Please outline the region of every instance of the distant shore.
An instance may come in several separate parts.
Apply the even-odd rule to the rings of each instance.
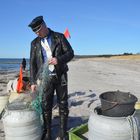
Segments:
[[[118,54],[112,55],[112,54],[98,55],[75,55],[75,59],[89,58],[97,58],[95,59],[100,58],[110,58],[121,59],[119,58],[124,59],[130,59],[135,58],[136,59],[140,59],[140,54],[130,54],[132,53],[128,54],[130,53],[127,53],[123,54]]]

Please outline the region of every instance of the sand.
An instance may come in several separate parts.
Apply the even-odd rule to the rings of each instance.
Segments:
[[[134,58],[126,57],[127,58],[123,57],[115,58],[117,57],[113,57],[109,58],[99,58],[77,59],[73,61],[72,61],[68,64],[69,66],[68,78],[69,90],[69,107],[70,111],[69,118],[69,129],[76,126],[81,124],[87,122],[89,117],[90,113],[92,113],[94,107],[100,104],[99,95],[104,92],[110,91],[114,91],[118,90],[126,92],[130,92],[130,93],[135,95],[139,100],[140,98],[140,93],[139,95],[140,87],[140,58],[138,57],[132,57]],[[6,82],[4,82],[10,79],[14,79],[17,74],[17,73],[4,73],[0,75],[0,94],[6,94]],[[54,118],[53,125],[53,129],[56,130],[58,129],[57,122],[55,118],[57,115],[57,107],[55,108],[53,112]],[[1,120],[0,123],[0,140],[4,140],[3,127]],[[56,125],[57,129],[54,127]]]

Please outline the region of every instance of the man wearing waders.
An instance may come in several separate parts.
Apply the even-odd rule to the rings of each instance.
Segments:
[[[22,63],[22,69],[25,70],[26,66],[26,60],[27,59],[23,58]]]
[[[28,26],[33,30],[37,36],[31,43],[30,58],[30,68],[31,88],[32,92],[35,92],[36,88],[37,77],[39,70],[46,61],[48,61],[49,65],[48,67],[50,71],[51,75],[48,75],[52,78],[51,83],[48,91],[47,91],[43,93],[47,96],[43,96],[42,103],[43,114],[44,122],[44,128],[43,133],[42,140],[52,140],[51,131],[51,127],[52,109],[53,103],[54,91],[56,91],[57,98],[57,102],[59,107],[60,125],[58,140],[66,140],[68,139],[67,132],[67,123],[69,111],[68,108],[68,97],[67,78],[67,74],[68,68],[67,64],[74,56],[74,52],[71,46],[65,37],[62,33],[55,32],[48,28],[46,24],[43,19],[43,16],[39,16],[35,18],[34,18]]]

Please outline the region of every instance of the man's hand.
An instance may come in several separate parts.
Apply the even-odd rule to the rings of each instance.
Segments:
[[[37,91],[36,90],[37,85],[31,85],[31,91],[33,92]]]
[[[55,57],[54,57],[50,59],[49,60],[49,64],[54,65],[55,65],[59,62],[57,62],[57,58]]]

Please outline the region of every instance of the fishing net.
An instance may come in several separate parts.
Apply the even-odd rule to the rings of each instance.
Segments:
[[[40,72],[39,73],[41,74],[39,74],[37,87],[35,93],[32,93],[34,97],[33,98],[32,103],[31,101],[30,107],[36,111],[40,114],[42,114],[42,97],[44,93],[44,91],[46,91],[49,86],[50,81],[49,72],[50,72],[48,68],[48,62],[47,62],[40,68]]]

